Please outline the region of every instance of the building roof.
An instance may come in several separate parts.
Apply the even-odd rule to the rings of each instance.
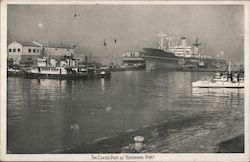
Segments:
[[[40,46],[32,42],[27,42],[17,41],[15,42],[19,43],[24,46],[31,46],[36,47],[40,47]]]
[[[41,47],[40,45],[47,47],[54,48],[61,48],[72,49],[73,47],[74,46],[66,44],[60,43],[61,44],[51,43],[43,43],[39,42],[35,43],[35,41],[33,42],[29,42],[15,41],[15,42],[19,43],[24,46],[40,47]]]
[[[55,48],[64,48],[71,49],[74,48],[70,45],[61,43],[60,44],[52,43],[43,43],[37,42],[40,44],[46,47]]]

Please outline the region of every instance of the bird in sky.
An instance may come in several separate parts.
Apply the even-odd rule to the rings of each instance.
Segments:
[[[74,10],[74,16],[75,18],[80,16],[80,14],[77,14],[76,10]]]

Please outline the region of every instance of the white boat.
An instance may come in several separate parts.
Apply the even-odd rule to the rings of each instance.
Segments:
[[[46,58],[42,58],[37,60],[37,66],[31,67],[28,70],[24,71],[25,76],[28,78],[42,78],[61,79],[80,79],[87,78],[88,74],[89,76],[88,72],[85,67],[79,66],[75,66],[75,62],[74,62],[71,60],[62,61],[61,60],[60,65],[56,65],[56,61],[53,61],[53,59],[50,60],[50,62],[55,62],[54,64],[50,65],[46,62],[48,62]]]
[[[212,80],[204,81],[200,81],[192,82],[192,87],[201,88],[244,88],[244,79],[241,79],[241,80],[237,82],[238,81],[221,81],[210,79]]]
[[[29,70],[24,73],[27,78],[44,78],[61,79],[78,79],[86,78],[88,74],[87,73],[85,69],[81,67],[51,67],[47,66],[49,67],[31,67],[30,70]]]
[[[244,88],[244,78],[240,78],[240,77],[239,73],[236,73],[237,76],[235,77],[232,76],[231,68],[231,64],[229,61],[229,72],[225,75],[223,75],[219,73],[216,74],[216,78],[213,78],[208,80],[204,80],[192,82],[192,87],[197,88]]]

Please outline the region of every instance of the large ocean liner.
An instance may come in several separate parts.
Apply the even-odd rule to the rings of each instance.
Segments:
[[[193,44],[193,48],[187,44],[187,40],[185,36],[181,38],[181,43],[179,46],[177,40],[174,46],[171,41],[174,38],[168,37],[167,39],[165,34],[162,33],[158,35],[160,38],[160,44],[159,48],[143,48],[144,52],[144,58],[146,61],[146,68],[151,70],[153,69],[158,70],[162,69],[189,70],[212,70],[216,71],[223,70],[227,67],[227,62],[224,60],[220,59],[216,59],[210,56],[205,55],[203,49],[203,53],[199,53],[199,48],[200,44],[197,36],[195,43]],[[167,49],[164,45],[164,41],[165,37],[168,41],[168,47]]]

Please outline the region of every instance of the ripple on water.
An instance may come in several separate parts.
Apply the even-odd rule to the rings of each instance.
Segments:
[[[201,89],[195,90],[191,88],[191,79],[198,79],[200,74],[192,78],[190,72],[134,72],[128,75],[124,72],[117,72],[113,74],[110,80],[67,81],[49,80],[29,80],[21,78],[13,79],[8,79],[8,124],[13,132],[9,139],[12,143],[7,148],[14,153],[21,152],[24,150],[28,153],[38,153],[49,152],[73,144],[90,142],[101,137],[107,137],[124,132],[131,133],[136,132],[138,128],[150,129],[152,127],[156,127],[161,123],[170,119],[176,120],[180,120],[188,116],[200,115],[202,118],[198,120],[207,119],[210,123],[198,121],[202,128],[194,128],[188,123],[182,123],[175,125],[171,125],[172,128],[168,131],[174,135],[163,135],[160,133],[166,133],[164,128],[159,134],[163,141],[166,138],[167,143],[174,142],[164,151],[182,150],[182,146],[177,142],[184,139],[188,139],[194,136],[195,131],[200,133],[199,136],[206,136],[206,132],[200,132],[204,126],[206,130],[216,130],[227,127],[228,123],[237,122],[241,122],[243,117],[244,99],[243,93],[237,91],[223,90],[224,91],[216,90]],[[70,133],[68,127],[66,128],[67,121],[73,121],[81,126],[78,135]],[[26,127],[31,123],[35,126],[39,125],[40,132],[32,131],[33,127]],[[180,128],[180,125],[187,125],[190,129]],[[28,137],[31,147],[25,143]],[[220,121],[228,121],[224,122],[220,125]]]

